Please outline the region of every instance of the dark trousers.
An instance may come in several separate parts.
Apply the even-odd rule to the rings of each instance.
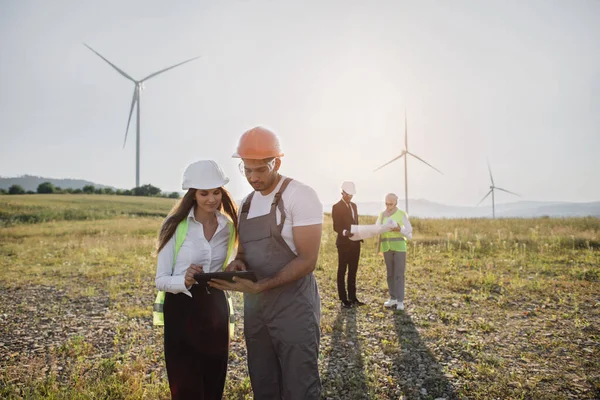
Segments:
[[[222,398],[227,370],[229,339],[228,331],[229,315],[228,305],[224,292],[218,289],[210,288],[208,293],[205,286],[195,285],[191,288],[192,298],[182,293],[177,294],[167,293],[164,304],[164,345],[166,365],[172,399],[203,399],[210,400]]]
[[[360,243],[357,242],[347,247],[338,247],[338,265],[337,278],[338,296],[341,301],[353,301],[357,300],[356,293],[356,278],[360,254]],[[348,271],[348,280],[347,285],[348,291],[346,294],[346,285],[345,283],[346,271]]]

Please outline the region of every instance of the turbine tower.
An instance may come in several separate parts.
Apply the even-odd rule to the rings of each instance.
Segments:
[[[480,201],[477,205],[481,204],[490,194],[492,195],[492,199],[493,217],[495,220],[495,195],[494,190],[498,190],[512,194],[520,197],[521,196],[517,194],[501,188],[495,186],[491,170],[491,168],[488,160],[488,168],[490,176],[491,183],[490,190]]]
[[[144,88],[144,82],[162,73],[179,66],[199,58],[199,56],[195,57],[174,65],[153,73],[140,80],[136,80],[130,76],[88,45],[84,43],[85,46],[111,66],[120,74],[127,79],[133,82],[135,86],[134,87],[133,96],[131,104],[129,116],[126,129],[123,147],[124,148],[127,140],[127,136],[134,108],[136,106],[136,187],[139,187],[140,183],[140,119],[141,109],[140,107],[141,93]]]
[[[390,161],[377,168],[374,172],[375,172],[386,166],[391,163],[403,157],[404,157],[404,166],[405,188],[405,210],[408,214],[408,183],[407,162],[408,156],[411,156],[422,162],[438,172],[443,175],[443,173],[439,170],[415,154],[408,151],[407,126],[407,122],[406,109],[405,112],[405,146],[400,155],[394,158]]]

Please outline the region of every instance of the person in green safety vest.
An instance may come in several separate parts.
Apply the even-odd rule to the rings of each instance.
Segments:
[[[164,314],[164,347],[166,366],[172,399],[222,399],[227,371],[231,304],[225,292],[196,282],[193,274],[221,271],[229,262],[237,235],[238,218],[236,205],[224,186],[229,180],[218,165],[212,160],[202,160],[189,165],[184,172],[182,188],[188,192],[175,205],[162,225],[159,235],[157,248],[158,258],[156,277],[156,287],[160,291],[155,304],[155,325],[160,325]]]
[[[378,245],[378,252],[383,254],[387,269],[387,280],[390,297],[384,304],[385,307],[396,307],[397,310],[404,310],[405,281],[406,259],[406,253],[407,249],[406,240],[412,238],[412,228],[407,213],[397,208],[398,197],[392,193],[388,193],[385,198],[386,209],[380,214],[376,222],[376,225],[386,224],[390,219],[396,222],[398,226],[387,232],[380,235]]]

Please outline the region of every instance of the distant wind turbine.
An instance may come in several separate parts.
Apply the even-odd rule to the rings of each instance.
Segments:
[[[137,105],[136,120],[136,187],[139,187],[140,165],[140,105],[141,93],[144,88],[144,82],[162,73],[179,66],[199,58],[199,56],[195,57],[174,65],[153,73],[140,80],[136,80],[108,60],[88,45],[84,43],[85,46],[110,65],[125,78],[131,81],[135,84],[127,126],[125,136],[123,147],[125,147],[128,132],[134,107]]]
[[[405,210],[408,214],[408,184],[407,163],[407,159],[409,155],[413,157],[427,165],[438,172],[443,175],[443,173],[439,170],[415,154],[408,151],[407,126],[407,121],[406,110],[405,112],[405,147],[402,151],[400,155],[394,158],[390,161],[377,168],[374,172],[375,172],[386,166],[391,163],[403,157],[404,157],[404,164],[405,186]]]
[[[491,193],[492,197],[493,218],[495,218],[495,195],[494,190],[498,190],[512,194],[520,197],[521,196],[513,192],[495,186],[491,170],[491,168],[488,160],[488,168],[490,176],[491,182],[490,190],[481,200],[477,205],[481,204]]]

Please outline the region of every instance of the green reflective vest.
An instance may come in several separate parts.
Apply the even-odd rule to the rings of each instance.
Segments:
[[[154,304],[153,315],[153,325],[158,326],[164,326],[164,302],[166,293],[163,291],[158,291]],[[187,235],[188,227],[189,223],[188,218],[186,218],[180,222],[176,230],[175,237],[175,249],[172,269],[174,268],[178,253]],[[227,266],[235,245],[235,228],[232,222],[228,222],[227,226],[229,230],[229,238],[226,258],[222,268],[225,269]],[[229,330],[230,338],[233,338],[234,330],[234,324],[235,320],[231,295],[226,290],[225,294],[228,302],[229,314]]]
[[[406,238],[399,232],[393,231],[382,233],[380,243],[380,252],[394,251],[401,252],[407,252]],[[382,212],[380,215],[379,219],[383,225],[390,219],[396,221],[400,227],[403,227],[403,220],[406,213],[399,209],[390,217],[384,217]]]

